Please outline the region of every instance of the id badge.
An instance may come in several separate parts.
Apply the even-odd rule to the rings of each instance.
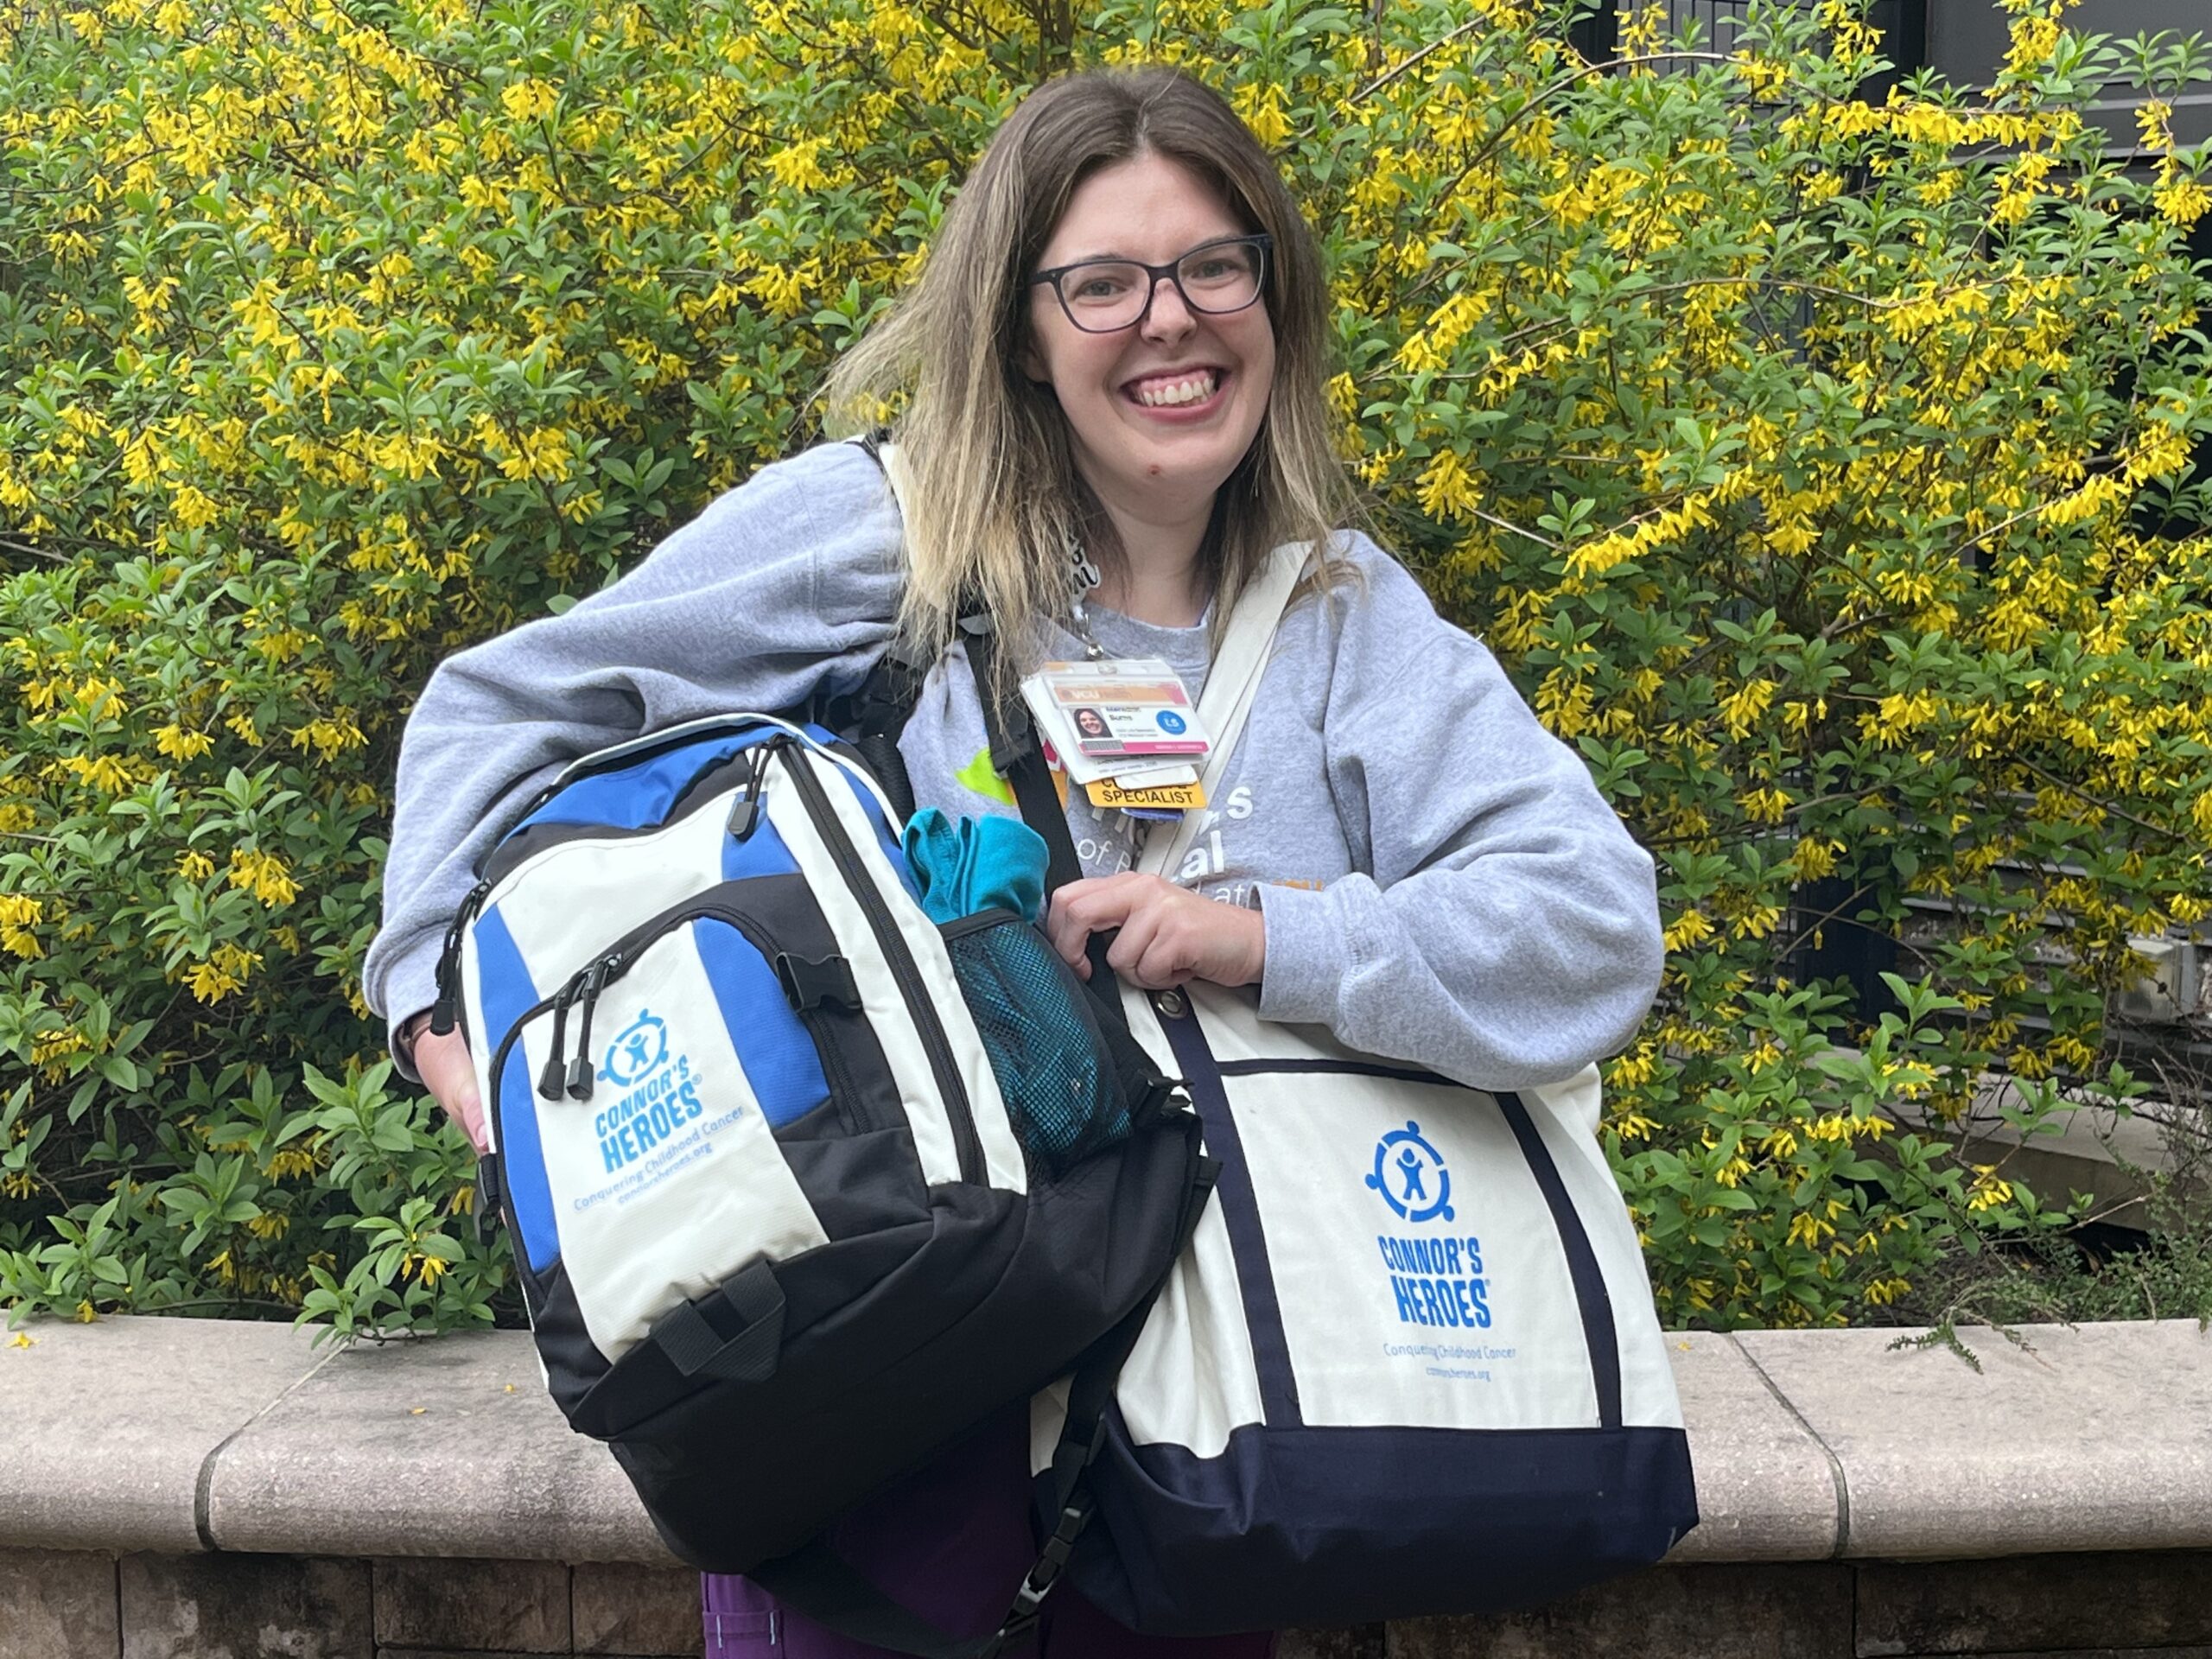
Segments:
[[[1037,677],[1068,741],[1063,747],[1117,778],[1147,764],[1201,766],[1212,745],[1183,682],[1168,664],[1160,659],[1107,659],[1095,662],[1047,664]]]

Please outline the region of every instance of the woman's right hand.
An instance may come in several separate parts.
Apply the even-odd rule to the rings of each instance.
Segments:
[[[414,1041],[414,1063],[427,1088],[443,1110],[457,1122],[480,1156],[487,1148],[483,1109],[467,1040],[459,1027],[442,1036],[429,1031],[427,1022]]]

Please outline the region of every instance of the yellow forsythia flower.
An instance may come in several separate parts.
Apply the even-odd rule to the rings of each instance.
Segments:
[[[197,1001],[211,1005],[243,987],[251,970],[260,963],[261,957],[227,942],[217,945],[207,959],[197,963],[184,976],[184,982]]]
[[[176,723],[170,723],[159,728],[155,734],[156,747],[160,753],[179,760],[188,760],[208,752],[213,747],[213,739],[203,732],[185,729]]]
[[[29,930],[45,918],[42,902],[22,894],[0,893],[0,947],[23,959],[31,961],[45,954],[36,937]]]
[[[500,104],[510,116],[518,121],[534,120],[551,113],[557,105],[558,93],[547,81],[531,76],[511,83],[500,93]]]
[[[250,891],[266,906],[273,909],[292,902],[298,890],[283,861],[271,854],[238,849],[232,851],[228,881],[232,887]]]

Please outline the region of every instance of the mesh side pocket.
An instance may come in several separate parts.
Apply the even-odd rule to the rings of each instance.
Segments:
[[[1132,1117],[1079,982],[1038,930],[1008,912],[980,926],[966,918],[946,936],[947,950],[1000,1087],[1011,1122],[1032,1169],[1056,1175],[1132,1133]]]

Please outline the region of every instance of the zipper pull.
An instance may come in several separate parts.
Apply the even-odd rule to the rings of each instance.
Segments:
[[[429,1029],[433,1034],[446,1035],[454,1030],[457,1021],[461,952],[467,925],[487,896],[491,883],[481,880],[467,894],[448,926],[435,971],[436,996],[433,1005]]]
[[[478,1203],[472,1208],[477,1237],[484,1236],[484,1222],[487,1217],[497,1222],[503,1200],[497,1156],[487,1156],[480,1160],[478,1170]]]
[[[556,997],[553,1011],[554,1026],[550,1052],[542,1069],[537,1085],[537,1094],[549,1100],[557,1100],[562,1096],[563,1058],[566,1046],[566,1021],[569,1005],[578,993],[581,983],[580,979],[572,979]]]
[[[581,1017],[578,1052],[569,1065],[565,1081],[569,1097],[581,1101],[591,1098],[595,1069],[590,1057],[592,1020],[600,994],[620,960],[611,955],[593,964],[585,976],[581,994]]]
[[[747,841],[757,827],[760,819],[760,795],[764,787],[766,767],[772,754],[790,740],[777,736],[755,747],[747,785],[733,810],[728,825],[728,833],[740,842]]]

